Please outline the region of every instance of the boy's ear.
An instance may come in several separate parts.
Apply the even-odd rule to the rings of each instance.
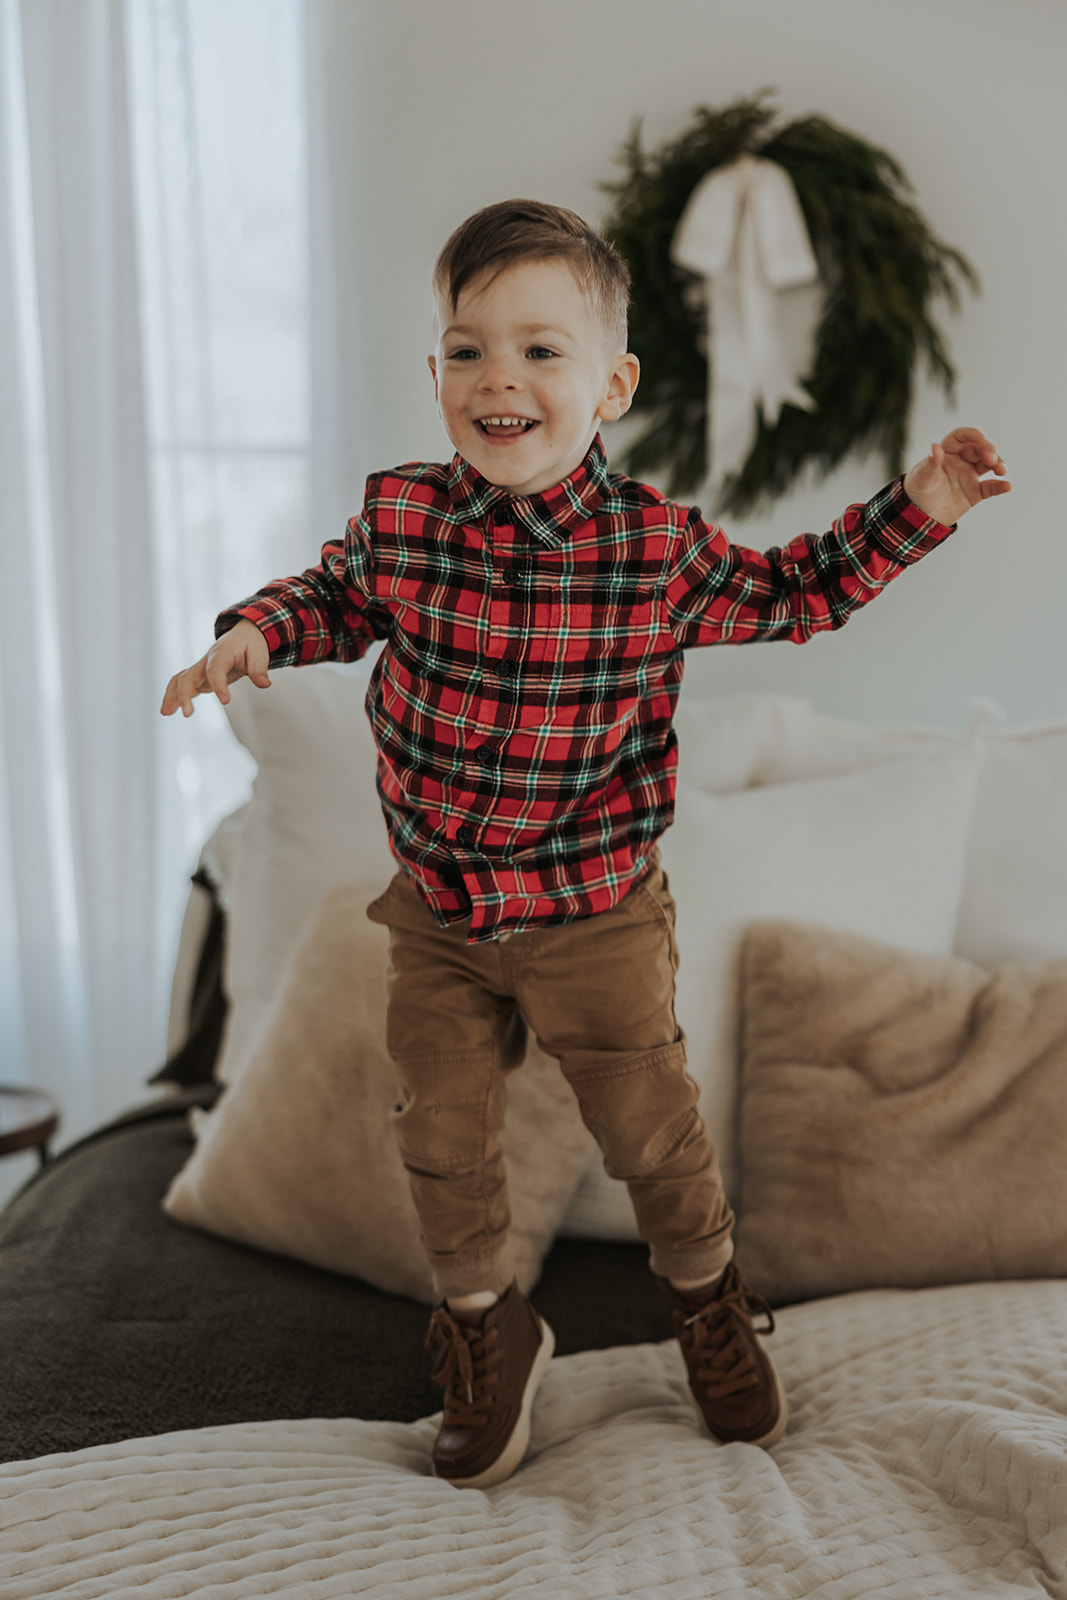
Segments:
[[[640,366],[638,358],[632,352],[618,356],[608,382],[605,395],[596,413],[603,420],[616,420],[628,411],[639,380]]]
[[[435,356],[429,355],[427,358],[429,368],[433,376],[435,401],[438,399],[438,385],[436,361]]]

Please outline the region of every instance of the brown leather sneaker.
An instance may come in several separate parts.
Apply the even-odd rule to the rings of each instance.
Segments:
[[[427,1338],[427,1348],[441,1350],[432,1376],[444,1389],[444,1416],[432,1457],[434,1474],[460,1487],[486,1488],[506,1480],[520,1463],[529,1444],[533,1399],[554,1352],[554,1335],[514,1282],[476,1321],[452,1315],[444,1302],[434,1309]]]
[[[788,1410],[780,1379],[753,1326],[753,1316],[765,1316],[768,1323],[757,1331],[768,1334],[774,1331],[774,1317],[766,1300],[749,1289],[732,1261],[711,1291],[679,1292],[666,1279],[659,1279],[688,1369],[690,1388],[710,1433],[722,1442],[744,1442],[767,1448],[778,1442],[787,1428]]]

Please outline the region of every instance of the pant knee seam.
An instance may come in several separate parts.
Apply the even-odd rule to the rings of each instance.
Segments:
[[[587,1068],[567,1073],[568,1081],[575,1085],[630,1076],[643,1071],[654,1070],[660,1066],[672,1064],[680,1059],[685,1065],[686,1057],[684,1041],[677,1040],[671,1044],[623,1062]]]
[[[474,1172],[485,1165],[483,1157],[477,1152],[462,1152],[446,1157],[435,1158],[422,1153],[409,1151],[400,1146],[400,1151],[405,1170],[413,1174],[427,1177],[452,1176],[465,1171]]]

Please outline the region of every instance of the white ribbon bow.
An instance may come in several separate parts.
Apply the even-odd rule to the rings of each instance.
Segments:
[[[814,411],[815,403],[799,383],[808,371],[819,307],[814,297],[802,308],[804,327],[787,338],[781,316],[780,291],[817,282],[820,274],[790,175],[775,162],[746,155],[730,165],[713,171],[694,189],[674,235],[671,252],[675,263],[702,276],[708,327],[708,477],[716,487],[746,461],[757,435],[757,404],[768,426],[776,425],[783,402]]]

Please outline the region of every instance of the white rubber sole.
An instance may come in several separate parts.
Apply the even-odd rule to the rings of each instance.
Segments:
[[[542,1318],[542,1343],[529,1374],[516,1427],[500,1456],[481,1473],[470,1477],[441,1479],[458,1488],[488,1488],[507,1480],[520,1464],[529,1446],[533,1406],[537,1391],[554,1354],[555,1340],[551,1327]]]

